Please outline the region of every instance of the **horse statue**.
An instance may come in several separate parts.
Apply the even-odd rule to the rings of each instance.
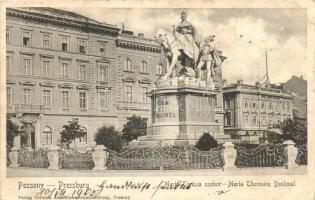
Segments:
[[[162,46],[163,46],[166,53],[166,57],[170,58],[170,64],[167,64],[166,74],[164,75],[162,79],[166,79],[171,78],[176,76],[175,73],[175,69],[180,66],[185,67],[190,67],[194,69],[196,69],[197,63],[197,59],[198,61],[200,51],[199,48],[195,42],[187,42],[190,40],[185,40],[182,35],[174,31],[171,31],[167,29],[159,29],[155,37]],[[193,62],[187,62],[187,60],[191,60]]]

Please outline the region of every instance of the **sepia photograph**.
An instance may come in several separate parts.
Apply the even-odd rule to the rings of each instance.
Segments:
[[[4,9],[5,39],[1,68],[1,73],[5,73],[5,79],[0,83],[5,85],[1,92],[5,97],[2,106],[4,131],[1,142],[5,147],[5,156],[2,160],[6,179],[17,180],[15,187],[19,190],[31,188],[41,191],[29,196],[20,196],[16,199],[131,199],[126,196],[100,196],[105,189],[155,189],[148,197],[159,199],[157,190],[186,190],[217,185],[228,189],[214,191],[216,198],[209,197],[204,199],[215,199],[232,193],[233,188],[251,187],[278,188],[297,188],[298,181],[291,179],[266,180],[260,179],[241,181],[233,180],[209,183],[179,181],[172,183],[162,180],[155,188],[148,182],[111,183],[107,180],[100,181],[93,189],[83,183],[89,177],[153,177],[178,176],[182,177],[199,176],[225,176],[294,175],[307,176],[309,172],[309,109],[308,92],[314,93],[313,81],[314,67],[309,65],[308,56],[308,8],[246,8],[168,7],[86,7],[82,4],[75,7],[68,5],[62,6],[8,6]],[[76,179],[68,179],[68,184],[62,179],[51,185],[36,183],[25,183],[26,178],[83,177],[81,185]],[[93,194],[73,193],[71,198],[65,189],[73,187],[95,190]]]

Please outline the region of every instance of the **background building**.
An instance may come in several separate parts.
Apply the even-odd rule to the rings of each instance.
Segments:
[[[83,143],[93,143],[94,135],[99,127],[103,125],[114,125],[118,130],[122,128],[126,118],[134,114],[150,119],[150,99],[144,95],[161,74],[161,52],[160,45],[140,35],[134,36],[132,32],[120,29],[115,25],[99,22],[71,12],[50,8],[8,8],[6,13],[7,77],[7,113],[12,119],[22,124],[21,136],[17,137],[15,142],[17,146],[28,145],[34,148],[41,145],[58,144],[59,135],[63,125],[73,118],[77,118],[86,131],[86,135],[78,140]]]
[[[231,84],[223,87],[224,111],[224,128],[225,134],[231,135],[231,139],[236,139],[243,143],[259,143],[259,139],[263,139],[267,137],[268,130],[275,128],[279,122],[287,118],[292,118],[292,96],[288,93],[278,89],[261,87],[261,86],[258,82],[255,86],[251,85],[243,84],[243,81],[239,80],[236,84]]]
[[[305,125],[306,127],[307,123],[307,81],[303,79],[303,77],[292,76],[288,81],[282,84],[282,89],[292,95],[293,115],[293,119],[298,121]]]

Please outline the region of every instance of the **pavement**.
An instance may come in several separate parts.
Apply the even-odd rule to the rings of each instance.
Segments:
[[[121,177],[135,177],[162,176],[206,176],[217,176],[250,175],[303,175],[307,173],[307,166],[300,166],[293,169],[287,169],[283,167],[276,167],[254,168],[250,168],[222,169],[205,169],[183,170],[106,170],[102,171],[86,170],[77,170],[59,169],[57,170],[53,169],[31,168],[12,168],[8,167],[6,170],[7,177]]]

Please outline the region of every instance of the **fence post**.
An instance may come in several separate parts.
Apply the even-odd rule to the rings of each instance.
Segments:
[[[9,154],[10,162],[11,162],[10,167],[15,168],[19,167],[18,162],[18,155],[19,149],[15,147],[12,147]]]
[[[235,149],[234,148],[235,145],[231,142],[226,142],[223,144],[224,148],[223,152],[224,156],[224,169],[234,169],[236,168],[235,163],[236,158],[237,154],[237,150]]]
[[[48,168],[49,169],[59,169],[59,151],[58,153],[59,147],[57,146],[50,146],[48,152],[48,159],[50,164]]]
[[[97,145],[94,149],[94,151],[92,155],[95,166],[93,169],[95,171],[102,171],[106,170],[106,166],[107,155],[106,148],[102,145]]]
[[[291,140],[287,140],[282,143],[286,145],[286,150],[288,158],[287,163],[287,168],[289,169],[296,168],[298,166],[295,161],[297,156],[298,150],[296,146],[295,148],[295,143]]]

